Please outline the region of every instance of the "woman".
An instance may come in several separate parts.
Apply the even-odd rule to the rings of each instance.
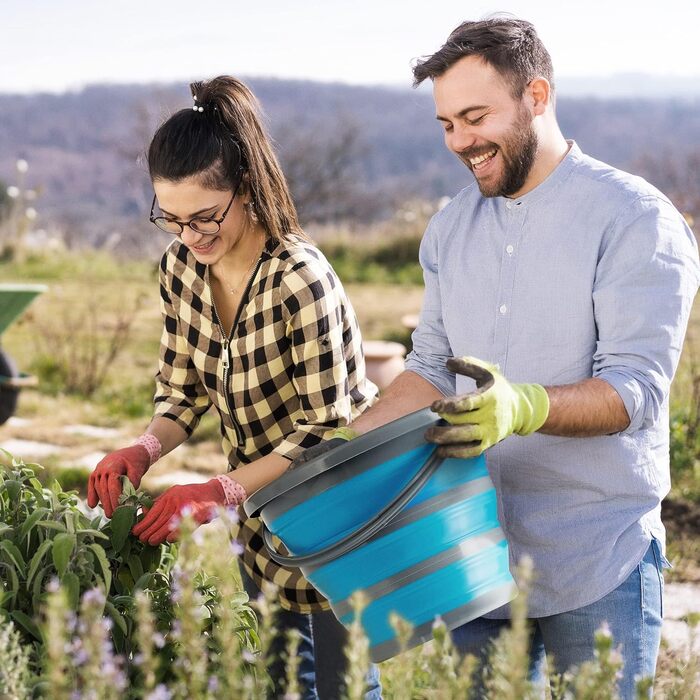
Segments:
[[[89,479],[88,504],[94,508],[100,500],[109,518],[116,507],[121,490],[120,476],[126,475],[136,488],[152,463],[190,437],[203,413],[213,405],[219,414],[224,448],[230,471],[203,484],[176,485],[162,494],[132,531],[143,541],[156,544],[177,538],[173,517],[187,508],[199,524],[208,521],[213,505],[240,504],[253,492],[283,474],[296,457],[357,417],[376,397],[376,388],[366,377],[356,316],[333,269],[301,230],[287,184],[259,119],[256,99],[245,85],[231,76],[191,84],[194,106],[175,113],[156,131],[148,151],[148,165],[155,192],[150,219],[159,228],[176,236],[160,262],[160,291],[164,322],[153,421],[135,444],[105,456]],[[243,547],[242,574],[249,593],[256,595],[265,579],[278,585],[282,613],[278,628],[296,627],[302,632],[300,679],[305,686],[305,698],[316,698],[315,684],[322,698],[337,698],[343,667],[344,628],[334,619],[326,601],[297,570],[280,567],[268,558],[262,542],[259,519],[248,518],[240,507],[239,539]],[[372,669],[368,698],[380,698],[377,671]],[[285,674],[279,663],[269,670],[277,682]]]

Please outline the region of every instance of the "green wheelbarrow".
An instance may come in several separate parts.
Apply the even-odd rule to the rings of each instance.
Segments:
[[[19,391],[23,388],[37,385],[36,378],[19,372],[11,358],[0,348],[0,425],[6,422],[15,412],[18,399]],[[43,285],[29,284],[0,284],[0,336],[17,319],[36,296],[46,291],[47,287]]]

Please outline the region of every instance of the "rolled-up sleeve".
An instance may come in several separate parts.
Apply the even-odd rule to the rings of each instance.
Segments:
[[[659,197],[647,196],[639,198],[613,225],[601,249],[593,291],[594,312],[598,335],[592,375],[610,383],[623,400],[630,422],[624,433],[630,433],[650,427],[657,421],[667,400],[671,383],[677,367],[692,305],[700,280],[697,243],[686,223],[671,204]]]
[[[414,372],[432,384],[444,395],[455,395],[455,375],[447,371],[446,362],[453,354],[448,340],[443,321],[442,303],[438,275],[438,253],[436,229],[436,216],[431,221],[422,239],[419,254],[419,258],[423,273],[425,288],[424,297],[418,325],[412,335],[413,348],[406,358],[405,369]]]
[[[160,276],[160,302],[163,324],[160,347],[158,371],[156,375],[155,415],[173,420],[191,436],[201,417],[211,405],[211,400],[200,378],[189,352],[186,340],[179,331],[178,317],[174,310],[167,283],[167,257],[164,256],[161,263]]]
[[[344,295],[340,283],[332,272],[319,265],[317,269],[304,265],[284,276],[281,283],[282,314],[290,344],[292,361],[291,380],[298,397],[299,409],[293,416],[294,428],[275,448],[274,452],[293,460],[306,449],[319,443],[328,431],[351,422],[352,406],[349,383],[349,363],[355,362],[353,351],[361,352],[361,341],[358,330],[352,339],[344,333],[344,315],[350,311],[344,306]],[[357,329],[357,324],[348,324],[349,329]]]

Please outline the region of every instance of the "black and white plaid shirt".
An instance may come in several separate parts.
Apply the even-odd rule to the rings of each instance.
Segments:
[[[292,459],[322,440],[330,430],[349,423],[374,402],[378,389],[366,379],[360,332],[355,313],[333,269],[316,247],[299,239],[284,241],[268,240],[244,296],[230,339],[225,337],[214,308],[207,266],[196,261],[186,246],[176,239],[161,259],[160,290],[164,322],[155,400],[156,415],[172,419],[190,435],[203,415],[213,403],[220,416],[223,448],[231,470],[273,452]],[[279,586],[281,605],[287,609],[305,613],[329,608],[326,600],[308,583],[299,570],[281,567],[270,560],[263,545],[258,518],[248,518],[240,507],[239,540],[244,547],[243,566],[259,586],[264,578]]]

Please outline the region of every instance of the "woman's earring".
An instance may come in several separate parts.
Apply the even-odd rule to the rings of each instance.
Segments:
[[[254,206],[252,201],[248,201],[245,205],[246,212],[253,223],[257,223],[258,219],[257,215],[255,211]]]

